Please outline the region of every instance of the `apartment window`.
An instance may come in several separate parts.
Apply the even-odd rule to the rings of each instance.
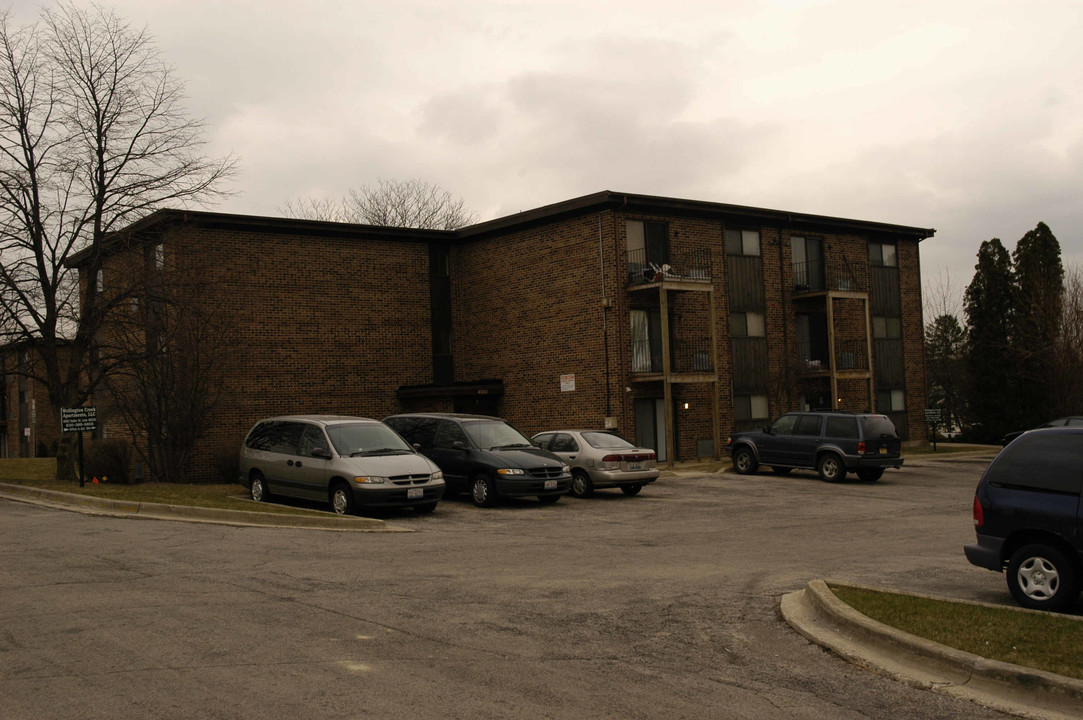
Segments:
[[[730,325],[731,337],[765,337],[765,321],[763,313],[751,312],[742,312],[740,313],[732,313],[730,317]]]
[[[883,413],[888,413],[902,411],[906,409],[905,402],[905,394],[904,390],[879,390],[877,393],[877,411]]]
[[[734,417],[736,421],[763,420],[768,419],[768,401],[766,395],[734,395]]]
[[[163,270],[165,263],[164,244],[157,244],[154,249],[155,267],[159,270]]]
[[[99,269],[96,276],[96,292],[99,294],[103,293],[104,289],[104,273],[103,269]]]
[[[873,330],[873,336],[877,339],[899,339],[901,336],[901,319],[893,317],[883,317],[875,316],[872,318]]]
[[[759,231],[751,230],[726,229],[724,233],[727,255],[759,256],[761,252]]]
[[[822,238],[791,237],[791,254],[795,287],[810,290],[824,290],[825,266],[823,252],[823,243]]]
[[[897,267],[897,259],[896,248],[895,244],[869,243],[869,257],[870,265],[884,267]]]

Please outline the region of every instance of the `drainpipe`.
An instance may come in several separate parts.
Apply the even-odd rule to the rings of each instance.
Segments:
[[[611,302],[606,293],[604,249],[603,240],[602,213],[598,214],[598,232],[599,254],[602,312],[604,350],[605,360],[606,412],[606,418],[612,417],[612,405],[611,376],[607,318]]]

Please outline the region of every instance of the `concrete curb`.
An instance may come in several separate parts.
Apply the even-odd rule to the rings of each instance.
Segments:
[[[408,529],[389,526],[382,520],[372,518],[328,516],[324,517],[230,510],[150,503],[136,503],[42,489],[35,487],[0,483],[0,498],[89,514],[120,517],[197,522],[247,527],[272,527],[346,532],[413,532]]]
[[[918,687],[965,699],[999,711],[1037,720],[1066,720],[1083,717],[1083,681],[1012,664],[992,660],[941,645],[880,623],[859,613],[838,599],[823,580],[814,580],[803,590],[785,595],[779,604],[782,617],[800,634],[857,665]],[[864,586],[834,582],[833,584],[860,588]]]

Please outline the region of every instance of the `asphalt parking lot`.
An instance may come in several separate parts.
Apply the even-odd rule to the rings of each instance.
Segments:
[[[0,500],[0,690],[5,718],[272,717],[321,718],[1006,718],[974,704],[914,688],[853,666],[801,638],[778,617],[778,598],[818,577],[1010,605],[1002,576],[969,566],[960,549],[973,535],[970,510],[974,487],[988,458],[916,463],[875,483],[824,484],[811,473],[742,477],[730,473],[665,478],[632,499],[608,490],[587,501],[565,498],[552,507],[525,500],[482,511],[463,500],[443,502],[433,515],[393,514],[384,519],[409,533],[345,533],[95,517]]]

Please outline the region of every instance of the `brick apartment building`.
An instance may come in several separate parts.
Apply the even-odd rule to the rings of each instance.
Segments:
[[[46,457],[55,455],[60,435],[49,399],[46,386],[34,378],[41,376],[40,358],[32,345],[20,341],[0,347],[0,374],[3,384],[0,394],[0,458],[13,457]]]
[[[401,411],[470,411],[503,416],[527,434],[562,427],[610,427],[639,444],[655,447],[663,461],[716,455],[731,430],[761,426],[781,411],[817,407],[889,413],[903,437],[920,438],[926,395],[918,243],[934,233],[930,229],[606,191],[452,231],[406,229],[174,210],[159,211],[110,238],[101,283],[104,294],[132,291],[133,267],[159,268],[200,261],[198,274],[207,282],[201,298],[231,316],[220,396],[193,463],[192,480],[212,480],[228,473],[245,432],[260,417],[286,413],[340,413],[380,418]],[[112,434],[108,399],[98,398],[99,421]]]

